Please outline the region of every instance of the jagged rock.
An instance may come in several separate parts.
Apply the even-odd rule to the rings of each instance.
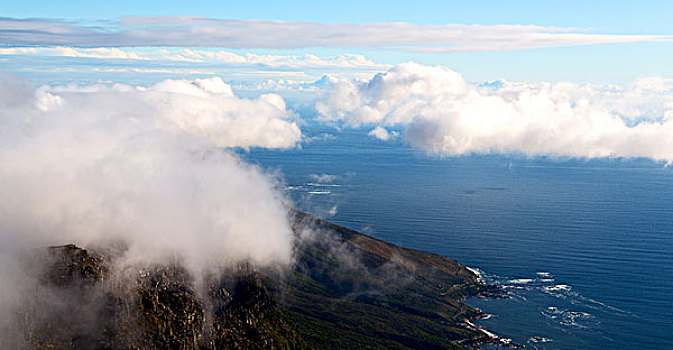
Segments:
[[[105,265],[102,261],[102,257],[91,255],[87,250],[79,248],[72,244],[49,247],[48,252],[51,261],[46,277],[50,283],[61,286],[70,286],[81,283],[92,284],[102,279],[108,271]]]
[[[171,267],[161,266],[142,270],[138,279],[136,306],[141,316],[140,323],[144,331],[141,340],[141,347],[149,349],[157,348],[166,349],[192,349],[197,348],[202,335],[204,311],[202,303],[191,288],[189,275],[183,268],[176,265]]]

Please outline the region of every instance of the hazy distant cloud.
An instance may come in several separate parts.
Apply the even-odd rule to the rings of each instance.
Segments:
[[[391,65],[375,63],[362,55],[348,54],[320,56],[311,54],[293,55],[278,55],[246,53],[239,54],[220,49],[135,47],[127,48],[91,48],[58,46],[54,47],[0,47],[0,59],[11,62],[3,68],[18,73],[25,73],[39,76],[42,81],[48,83],[54,80],[61,81],[64,77],[63,73],[78,73],[81,79],[94,82],[100,79],[119,81],[121,76],[136,82],[139,76],[152,81],[157,81],[151,76],[168,77],[182,77],[191,79],[195,76],[219,75],[231,82],[236,82],[238,88],[249,90],[280,91],[314,91],[319,89],[329,81],[315,81],[327,73],[334,79],[341,77],[353,78],[362,77],[369,79],[373,74],[387,70]],[[54,64],[54,57],[58,57],[58,65]]]
[[[101,59],[122,59],[145,60],[150,59],[144,55],[133,52],[126,52],[116,48],[84,48],[62,47],[8,47],[6,48],[0,48],[0,55],[20,55],[43,56],[68,57],[98,58]]]
[[[78,58],[93,58],[107,60],[143,60],[175,62],[200,63],[235,64],[241,66],[262,66],[277,68],[353,68],[386,69],[390,67],[389,65],[377,64],[362,55],[348,54],[322,57],[310,54],[300,55],[261,55],[250,53],[243,55],[221,50],[208,50],[189,48],[145,48],[141,50],[125,48],[107,48],[103,47],[89,48],[59,46],[57,47],[10,47],[0,48],[0,55],[15,56],[28,56],[65,57]]]
[[[433,67],[408,63],[397,66],[365,83],[341,81],[315,105],[323,119],[340,120],[353,126],[370,125],[378,126],[369,134],[385,137],[383,126],[400,125],[405,127],[405,139],[416,147],[451,155],[475,153],[522,153],[528,155],[549,155],[579,157],[643,157],[673,162],[673,90],[662,78],[642,79],[627,87],[591,84],[555,83],[516,83],[498,81],[478,86],[467,83],[460,74],[444,67]]]
[[[421,25],[406,23],[324,23],[254,20],[233,20],[186,16],[167,16],[163,17],[126,17],[105,26],[92,26],[76,22],[50,19],[28,19],[0,18],[0,43],[12,46],[74,46],[121,47],[144,46],[246,48],[292,49],[322,47],[357,48],[388,48],[426,52],[482,51],[514,50],[583,45],[663,41],[670,41],[672,36],[646,35],[608,35],[591,33],[581,29],[548,27],[525,25],[469,25],[457,24],[435,25]]]
[[[153,74],[187,75],[215,75],[215,72],[211,70],[207,70],[188,68],[176,68],[172,67],[162,68],[152,68],[147,66],[139,67],[113,67],[100,66],[96,67],[90,67],[89,70],[93,72],[110,73],[130,73]],[[83,68],[68,68],[72,72],[82,72]],[[60,71],[58,70],[50,72],[58,73]]]

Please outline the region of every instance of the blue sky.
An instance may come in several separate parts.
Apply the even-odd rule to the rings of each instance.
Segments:
[[[197,1],[188,2],[176,0],[156,1],[68,1],[62,2],[5,0],[2,15],[9,17],[32,17],[78,19],[111,19],[128,15],[144,16],[171,15],[194,15],[221,18],[252,19],[275,19],[293,21],[339,22],[379,22],[402,21],[423,24],[461,23],[466,24],[532,24],[558,26],[577,26],[615,33],[647,33],[670,34],[673,26],[670,16],[673,11],[673,3],[669,1],[578,1],[574,0],[556,1],[482,1],[414,1],[412,6],[409,1],[388,0],[384,1],[354,1],[350,0],[334,2],[300,1]]]
[[[0,17],[15,19],[37,18],[51,20],[71,20],[74,26],[100,26],[113,30],[120,27],[120,20],[127,16],[199,16],[216,19],[256,20],[280,20],[292,22],[339,23],[343,24],[404,22],[422,26],[452,24],[493,26],[500,25],[531,25],[572,30],[573,34],[630,36],[635,35],[660,36],[673,36],[673,23],[670,16],[673,11],[673,1],[472,1],[415,1],[412,5],[407,1],[359,1],[323,2],[290,1],[280,2],[256,1],[239,2],[205,1],[194,2],[176,1],[70,1],[64,2],[42,1],[4,1]],[[450,67],[464,74],[469,81],[504,79],[519,81],[561,81],[613,83],[626,83],[645,76],[660,76],[673,79],[673,68],[669,58],[673,56],[673,42],[669,39],[662,41],[649,40],[576,45],[570,44],[525,49],[483,50],[468,49],[463,52],[428,53],[388,46],[333,45],[301,47],[229,47],[209,44],[205,46],[239,54],[296,55],[314,54],[323,57],[357,53],[378,64],[394,64],[410,61]],[[0,69],[35,76],[43,80],[58,79],[52,74],[47,74],[49,58],[0,56]],[[72,68],[83,65],[110,64],[101,60],[88,60],[81,57],[69,60],[67,65]],[[104,47],[133,46],[137,44],[96,42],[94,38],[83,45]],[[0,37],[0,46],[27,46],[26,42],[15,42],[12,38]],[[321,75],[316,71],[306,75],[312,77]],[[136,62],[140,65],[149,65],[149,62]],[[50,42],[38,44],[49,46]],[[128,79],[119,74],[119,79]]]

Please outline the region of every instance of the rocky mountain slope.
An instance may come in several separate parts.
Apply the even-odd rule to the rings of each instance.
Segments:
[[[464,297],[497,293],[496,289],[480,283],[475,275],[459,263],[446,257],[396,246],[299,212],[294,212],[294,230],[297,236],[296,263],[290,268],[258,268],[246,263],[197,279],[176,261],[165,264],[120,270],[114,263],[120,249],[102,248],[87,250],[71,245],[51,247],[40,278],[40,286],[17,313],[16,331],[20,336],[1,348],[74,349],[444,349],[471,348],[492,340],[482,332],[467,325],[464,320],[478,317],[480,312],[461,303]]]

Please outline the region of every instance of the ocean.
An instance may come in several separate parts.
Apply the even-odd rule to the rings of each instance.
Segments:
[[[307,138],[300,149],[282,150],[255,149],[239,151],[241,157],[280,177],[283,190],[297,208],[337,223],[399,245],[445,255],[479,271],[487,282],[502,285],[512,296],[505,300],[471,299],[466,302],[493,316],[476,323],[489,331],[535,349],[673,349],[673,168],[645,159],[575,159],[531,158],[515,155],[475,155],[455,157],[440,156],[411,148],[400,139],[384,142],[369,137],[366,130],[338,129],[309,124],[303,128]]]

